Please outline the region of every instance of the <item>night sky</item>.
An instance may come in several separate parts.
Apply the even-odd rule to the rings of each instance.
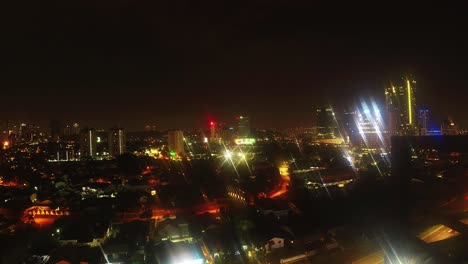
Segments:
[[[344,6],[337,1],[326,6],[314,1],[228,1],[214,0],[192,1],[160,1],[124,0],[102,1],[81,0],[77,1],[45,1],[15,2],[4,18],[1,42],[2,87],[1,118],[46,124],[54,119],[102,128],[118,125],[134,130],[142,129],[145,123],[152,122],[166,128],[177,127],[184,128],[205,126],[209,119],[230,119],[238,113],[249,114],[254,126],[264,128],[277,127],[310,126],[314,105],[329,102],[338,107],[352,103],[361,96],[372,96],[381,101],[386,82],[405,73],[414,73],[418,82],[418,104],[429,107],[437,121],[449,115],[459,124],[468,127],[468,30],[460,7],[388,6]]]

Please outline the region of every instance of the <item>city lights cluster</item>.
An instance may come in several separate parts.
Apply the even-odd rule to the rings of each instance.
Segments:
[[[387,150],[387,144],[384,137],[385,129],[384,122],[379,108],[374,100],[371,100],[370,106],[366,101],[362,100],[360,107],[357,107],[356,110],[357,115],[355,121],[359,134],[363,142],[367,149]]]

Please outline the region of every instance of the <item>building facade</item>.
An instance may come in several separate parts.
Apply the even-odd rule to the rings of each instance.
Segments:
[[[86,128],[80,131],[80,156],[82,159],[85,158],[95,158],[97,154],[97,137],[96,130],[95,130],[91,128]]]
[[[109,146],[108,151],[109,149],[109,155],[112,157],[116,157],[126,152],[126,134],[124,129],[120,128],[111,128],[109,132],[109,136],[108,140]]]
[[[237,136],[240,138],[249,138],[251,135],[250,121],[248,116],[245,116],[241,115],[237,117],[236,116],[237,126]]]
[[[175,156],[176,155],[180,157],[186,156],[185,155],[185,143],[184,138],[183,131],[179,130],[172,130],[168,132],[168,148],[171,154],[171,156]]]
[[[332,139],[336,137],[336,133],[338,129],[337,123],[335,118],[335,114],[332,108],[327,107],[325,108],[317,108],[316,111],[316,116],[317,138],[320,139]]]
[[[416,80],[411,76],[406,76],[394,83],[392,82],[385,90],[385,94],[387,126],[387,132],[390,136],[399,135],[419,135],[417,110],[415,93],[416,91]]]

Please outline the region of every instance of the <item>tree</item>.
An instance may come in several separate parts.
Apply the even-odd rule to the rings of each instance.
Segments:
[[[121,155],[117,158],[117,160],[118,166],[122,172],[128,176],[131,175],[139,174],[141,171],[141,164],[139,159],[136,155],[129,153],[125,153]]]

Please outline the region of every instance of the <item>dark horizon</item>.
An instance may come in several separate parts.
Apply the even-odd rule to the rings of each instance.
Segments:
[[[336,107],[350,105],[362,96],[371,96],[382,102],[385,84],[403,74],[414,74],[418,82],[417,105],[429,108],[437,122],[450,115],[461,127],[468,127],[466,102],[468,98],[466,35],[466,28],[456,7],[416,8],[403,11],[396,7],[385,11],[366,12],[356,7],[338,13],[319,4],[301,3],[266,3],[259,1],[240,3],[222,3],[215,1],[200,3],[165,4],[149,1],[135,2],[130,1],[95,3],[85,2],[50,2],[39,6],[21,7],[11,13],[10,27],[6,31],[2,49],[7,53],[2,63],[6,69],[0,83],[4,88],[0,110],[3,119],[22,120],[46,126],[53,119],[107,129],[115,124],[131,130],[142,130],[144,125],[151,122],[166,128],[190,128],[205,127],[210,119],[225,121],[240,113],[250,115],[253,127],[272,128],[310,126],[314,106],[329,103]],[[388,19],[389,14],[400,19],[396,22]]]

